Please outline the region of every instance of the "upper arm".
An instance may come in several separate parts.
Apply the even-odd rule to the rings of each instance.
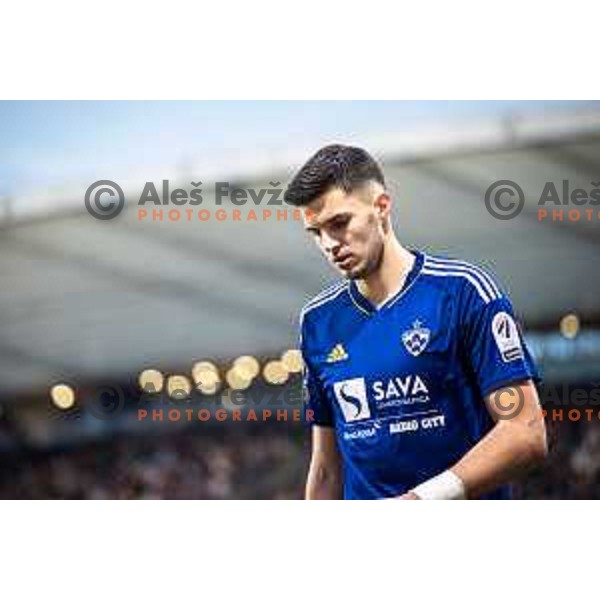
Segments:
[[[526,448],[526,457],[536,460],[543,459],[547,452],[546,429],[538,394],[533,381],[527,380],[497,390],[484,397],[489,413],[497,425],[508,431],[514,447]]]
[[[299,344],[303,359],[304,364],[303,379],[303,384],[306,396],[306,410],[310,412],[310,421],[317,425],[331,427],[334,423],[332,411],[320,378],[318,370],[313,361],[314,353],[309,342],[312,336],[308,324],[308,319],[302,319],[301,324],[301,332]]]
[[[494,298],[482,296],[474,286],[466,284],[462,290],[460,306],[460,326],[461,346],[469,367],[482,397],[502,388],[519,385],[523,382],[539,380],[539,374],[516,321],[510,299],[500,290]],[[536,391],[532,385],[533,391],[524,392],[527,397]]]
[[[304,362],[304,384],[306,396],[306,410],[310,417],[312,436],[312,448],[310,464],[306,487],[306,499],[326,498],[333,499],[342,497],[342,476],[341,459],[337,444],[333,411],[323,385],[318,366],[314,361],[315,357],[314,346],[314,323],[312,330],[308,325],[308,319],[304,318],[301,322],[301,329],[300,346]]]
[[[535,384],[540,379],[537,369],[514,317],[513,307],[507,295],[498,288],[495,297],[484,298],[472,285],[463,290],[461,306],[461,341],[472,373],[492,419],[503,428],[515,426],[511,435],[517,443],[517,436],[536,452],[545,453],[546,447],[545,427],[538,394]]]
[[[533,381],[529,380],[525,380],[509,386],[503,387],[486,395],[485,400],[486,406],[490,415],[495,422],[502,421],[506,421],[523,422],[528,424],[534,421],[541,421],[541,407],[538,394]]]

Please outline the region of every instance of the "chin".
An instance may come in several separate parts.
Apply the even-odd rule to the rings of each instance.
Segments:
[[[332,265],[341,275],[350,280],[362,279],[368,274],[369,270],[369,266],[366,261],[362,260],[345,269],[339,267],[333,262]]]
[[[341,271],[346,278],[350,280],[354,280],[363,279],[366,274],[366,269],[361,266],[356,266],[346,271]]]

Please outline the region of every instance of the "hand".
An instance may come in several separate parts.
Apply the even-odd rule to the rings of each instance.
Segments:
[[[421,499],[418,495],[411,491],[410,491],[397,498],[400,500],[421,500]]]

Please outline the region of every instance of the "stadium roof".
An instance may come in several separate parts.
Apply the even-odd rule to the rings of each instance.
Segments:
[[[136,202],[144,182],[129,181],[123,188],[129,200],[121,216],[109,221],[94,220],[85,210],[82,200],[89,182],[70,189],[47,191],[35,197],[5,199],[0,219],[0,315],[0,393],[7,400],[22,393],[43,391],[58,380],[80,381],[134,377],[141,368],[181,369],[202,358],[232,358],[243,353],[272,354],[296,345],[296,316],[303,303],[336,276],[319,257],[298,223],[277,221],[234,222],[230,213],[236,208],[245,216],[252,206],[216,205],[210,192],[216,180],[230,180],[255,189],[272,187],[269,182],[284,182],[314,148],[302,148],[274,160],[235,164],[230,170],[201,175],[204,201],[201,207],[212,212],[211,221],[139,221]],[[600,290],[600,205],[580,207],[594,210],[591,222],[570,220],[566,211],[576,206],[548,207],[564,209],[563,220],[538,219],[538,201],[547,181],[555,182],[559,194],[564,181],[589,193],[600,180],[600,110],[486,121],[448,129],[369,140],[362,143],[381,158],[396,203],[395,218],[398,235],[406,245],[470,260],[492,269],[510,293],[527,327],[557,323],[561,315],[574,311],[590,322],[598,319]],[[523,213],[511,220],[497,220],[490,215],[484,201],[486,189],[497,180],[514,180],[525,192]],[[204,171],[191,169],[187,178],[179,173],[177,185],[188,187]],[[220,222],[213,217],[217,208],[225,209],[230,217]],[[156,173],[157,184],[169,174]]]

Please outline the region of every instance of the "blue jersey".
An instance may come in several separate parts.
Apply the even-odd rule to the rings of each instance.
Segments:
[[[436,258],[415,251],[416,261],[400,291],[377,308],[360,293],[355,282],[345,280],[327,289],[306,305],[301,314],[301,349],[305,363],[306,413],[308,422],[334,428],[343,466],[344,497],[348,499],[371,499],[399,495],[452,466],[491,429],[494,424],[483,400],[487,394],[515,382],[538,378],[537,371],[515,322],[510,301],[490,276],[480,268],[462,261]],[[510,489],[506,485],[486,497],[509,498]]]

